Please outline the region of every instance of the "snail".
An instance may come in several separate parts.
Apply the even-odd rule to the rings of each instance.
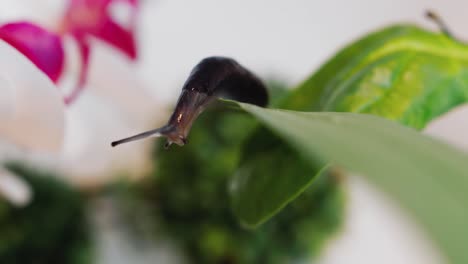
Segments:
[[[225,57],[209,57],[204,59],[194,67],[183,87],[174,111],[171,116],[168,122],[165,126],[116,141],[111,143],[112,147],[125,143],[150,137],[164,137],[167,139],[166,148],[174,143],[180,146],[186,145],[188,135],[192,125],[195,120],[207,106],[218,98],[231,99],[264,107],[268,104],[268,93],[266,87],[260,79],[233,59]]]

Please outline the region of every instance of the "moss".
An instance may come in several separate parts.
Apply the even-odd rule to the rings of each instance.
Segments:
[[[91,247],[85,213],[83,197],[79,193],[60,181],[52,175],[18,163],[6,165],[9,170],[29,183],[33,190],[33,201],[25,207],[21,208],[14,207],[4,201],[0,201],[0,263],[19,264],[26,263],[49,264],[54,263],[69,264],[83,264],[91,262]]]

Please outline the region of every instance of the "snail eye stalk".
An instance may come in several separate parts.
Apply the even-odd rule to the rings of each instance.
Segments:
[[[151,137],[163,137],[167,138],[166,149],[172,144],[176,144],[183,147],[187,142],[187,138],[193,123],[209,104],[218,98],[225,98],[253,104],[264,107],[268,102],[268,95],[266,87],[261,80],[252,73],[232,59],[223,57],[210,57],[203,60],[195,66],[183,87],[174,111],[166,125],[160,128],[148,131],[110,143],[113,147],[125,143]]]
[[[163,131],[169,128],[166,126],[160,128],[144,132],[133,136],[116,141],[112,142],[111,145],[112,147],[129,142],[130,142],[146,138],[151,137],[163,137],[162,131]]]

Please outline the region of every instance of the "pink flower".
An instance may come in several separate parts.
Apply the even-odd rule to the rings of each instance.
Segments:
[[[2,39],[22,53],[41,70],[54,82],[57,82],[62,73],[64,64],[64,52],[61,40],[59,36],[36,25],[28,22],[16,22],[6,24],[0,27],[0,39]]]
[[[111,4],[115,3],[117,0],[71,0],[69,4],[68,9],[65,14],[62,26],[63,31],[72,35],[77,40],[82,62],[78,83],[75,89],[65,100],[67,104],[75,100],[78,95],[81,91],[86,81],[89,64],[90,47],[89,42],[89,37],[93,36],[111,45],[127,55],[130,59],[135,60],[137,56],[134,32],[138,0],[120,0],[127,2],[132,10],[131,24],[125,27],[117,23],[112,19],[110,11]]]
[[[101,21],[108,22],[91,24],[84,20],[68,17],[79,10],[78,1],[65,2],[67,10],[59,17],[60,24],[44,27],[29,22],[19,22],[0,25],[0,85],[2,92],[0,99],[0,164],[2,157],[14,157],[58,171],[74,183],[84,186],[93,186],[106,183],[113,175],[131,171],[130,176],[143,175],[145,170],[151,163],[148,144],[116,150],[109,148],[107,138],[117,137],[119,133],[133,133],[132,128],[139,127],[154,123],[154,115],[145,115],[145,113],[163,113],[162,104],[155,103],[151,95],[134,76],[132,65],[115,56],[117,52],[132,60],[136,58],[136,48],[133,31],[136,12],[136,1],[119,0],[107,1],[104,9],[101,1],[86,1],[87,5],[100,11]],[[93,56],[93,72],[86,77],[82,77],[76,89],[81,91],[86,79],[86,86],[93,87],[92,91],[82,93],[83,99],[74,101],[79,92],[67,97],[67,103],[75,101],[74,107],[64,108],[63,92],[55,87],[68,85],[68,80],[77,79],[66,75],[76,71],[67,72],[68,65],[72,65],[74,52],[66,50],[64,56],[60,56],[68,46],[63,46],[66,41],[75,42],[86,65],[82,66],[82,76],[86,76],[88,59]],[[24,204],[28,195],[19,197],[6,193],[3,189],[11,189],[15,182],[3,182],[8,178],[7,172],[0,167],[0,195],[8,196],[13,203]],[[128,23],[122,22],[120,11],[130,11],[126,16]],[[92,46],[97,40],[109,45]],[[65,67],[57,67],[63,63]],[[23,190],[22,194],[29,194]],[[42,155],[47,151],[52,152]]]
[[[120,25],[112,19],[110,9],[111,4],[117,3],[119,0],[71,0],[64,17],[63,26],[63,31],[73,35],[81,46],[89,46],[88,37],[93,36],[108,43],[118,49],[132,59],[136,59],[137,55],[134,32],[136,11],[137,11],[137,0],[120,0],[127,2],[132,10],[132,17],[129,25]]]
[[[78,81],[73,91],[67,96],[65,96],[65,103],[70,104],[77,98],[86,83],[89,65],[89,59],[91,51],[89,39],[93,37],[103,41],[120,51],[132,60],[136,59],[137,53],[134,30],[138,4],[138,0],[70,0],[60,25],[60,32],[56,33],[51,32],[35,24],[27,22],[16,22],[6,24],[0,27],[0,38],[15,48],[22,53],[41,70],[54,82],[57,83],[63,73],[64,59],[65,61],[64,50],[61,35],[69,34],[75,39],[78,45],[81,61],[80,71]],[[112,19],[111,6],[119,1],[127,3],[131,11],[131,16],[129,25],[121,25]]]

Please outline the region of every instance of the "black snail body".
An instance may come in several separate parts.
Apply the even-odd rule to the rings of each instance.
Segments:
[[[115,146],[120,144],[149,137],[167,137],[167,147],[173,143],[182,146],[187,142],[186,138],[194,121],[203,110],[213,101],[218,98],[222,98],[231,99],[264,107],[268,102],[268,92],[261,80],[248,70],[231,58],[221,57],[210,57],[204,59],[193,69],[183,87],[174,111],[166,125],[160,128],[152,130],[114,142],[110,145]]]

